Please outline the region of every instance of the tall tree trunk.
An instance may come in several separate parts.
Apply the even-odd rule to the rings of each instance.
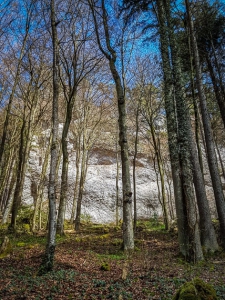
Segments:
[[[162,205],[163,214],[165,229],[168,230],[169,228],[169,221],[167,205],[166,200],[165,184],[164,177],[164,173],[161,156],[160,151],[159,140],[157,143],[157,140],[154,125],[153,120],[151,120],[150,125],[149,123],[151,133],[153,140],[154,149],[157,162],[158,170],[159,172],[161,185],[162,201],[161,205]]]
[[[165,102],[165,106],[167,122],[168,140],[173,181],[173,185],[175,198],[175,203],[177,220],[178,232],[178,238],[180,250],[183,256],[187,256],[188,251],[187,228],[187,224],[184,205],[180,173],[180,165],[178,149],[177,142],[177,122],[175,112],[174,102],[173,95],[173,82],[170,62],[169,47],[169,43],[168,30],[167,25],[165,19],[165,13],[162,1],[161,0],[157,0],[157,8],[159,24],[160,36],[160,43],[162,59],[163,66],[164,86]]]
[[[8,220],[8,217],[10,213],[12,207],[13,201],[13,195],[12,197],[14,187],[16,183],[17,167],[18,167],[16,161],[13,168],[12,175],[10,180],[9,189],[8,191],[6,205],[3,212],[2,224],[6,224]]]
[[[36,84],[33,94],[30,99],[30,87],[34,84],[33,80],[33,76],[32,76],[27,90],[24,107],[23,121],[21,129],[19,155],[18,159],[19,159],[18,165],[16,185],[15,189],[14,194],[12,209],[12,214],[11,223],[9,227],[10,229],[15,230],[16,228],[16,220],[18,212],[19,206],[21,205],[23,188],[24,184],[26,168],[28,158],[30,149],[31,142],[31,138],[33,133],[34,125],[34,120],[36,111],[38,96],[38,80],[34,83]],[[30,109],[28,116],[28,120],[26,120],[27,108],[29,107],[28,98],[30,101],[31,104]],[[40,72],[38,75],[38,79],[40,78]]]
[[[116,140],[116,226],[120,225],[119,224],[119,207],[120,203],[119,198],[119,158],[118,147],[118,143]]]
[[[192,140],[192,136],[190,123],[188,107],[186,101],[184,91],[183,77],[182,76],[180,62],[178,46],[175,38],[170,19],[170,12],[168,12],[168,16],[170,28],[169,32],[171,48],[171,53],[173,68],[174,83],[176,107],[178,124],[178,140],[179,152],[181,168],[180,170],[181,174],[181,178],[183,193],[183,198],[185,209],[185,214],[187,218],[188,249],[187,255],[187,259],[190,261],[195,262],[203,259],[203,255],[201,245],[199,226],[199,221],[194,190],[193,187],[193,180],[192,167],[190,145],[190,140]],[[210,214],[208,214],[208,218],[210,219]],[[207,204],[207,200],[205,197],[206,202]]]
[[[86,180],[87,162],[88,157],[87,150],[85,145],[85,141],[83,141],[82,157],[81,170],[79,186],[79,190],[78,197],[76,213],[75,224],[75,230],[78,231],[80,230],[80,226],[81,210],[82,201],[84,188],[85,180]]]
[[[176,139],[176,147],[169,142],[170,152],[172,149],[171,164],[174,159],[179,162],[180,182],[179,189],[179,201],[176,200],[176,193],[175,195],[176,205],[180,209],[177,215],[181,214],[181,217],[183,228],[179,228],[183,236],[184,244],[182,249],[187,260],[194,262],[203,259],[203,255],[201,246],[197,213],[195,202],[195,197],[192,182],[192,176],[190,154],[188,136],[190,134],[187,121],[187,106],[185,102],[184,97],[182,81],[182,77],[179,59],[179,53],[173,30],[171,19],[170,5],[169,1],[162,2],[158,0],[158,13],[160,24],[161,36],[161,46],[163,62],[163,67],[165,82],[170,81],[170,91],[174,86],[175,107],[173,107],[172,98],[166,97],[165,106],[167,114],[167,120],[172,130],[168,130],[168,134],[170,137],[170,131]],[[171,125],[170,111],[173,114],[175,123]],[[176,157],[172,157],[175,153]],[[171,52],[168,51],[170,47]],[[172,173],[173,171],[173,164],[172,166]]]
[[[132,225],[132,195],[130,177],[129,157],[127,136],[126,123],[126,116],[125,97],[121,83],[120,78],[115,66],[115,61],[111,59],[110,64],[110,68],[116,85],[117,97],[118,101],[119,119],[119,131],[120,129],[119,137],[119,141],[121,149],[122,178],[123,190],[123,242],[124,250],[133,250],[134,248],[133,223]]]
[[[134,232],[136,232],[137,222],[137,207],[136,190],[136,161],[138,149],[137,150],[138,140],[139,122],[138,117],[139,119],[139,104],[138,102],[138,107],[136,108],[135,121],[136,128],[135,137],[135,141],[134,145],[135,149],[134,148],[133,166],[133,195],[134,208],[133,206],[134,212],[134,220],[133,224]]]
[[[123,246],[125,251],[129,251],[134,249],[134,240],[132,216],[132,196],[130,176],[129,156],[127,135],[126,120],[126,109],[124,87],[123,89],[122,81],[116,66],[116,62],[117,56],[116,51],[112,48],[111,44],[107,12],[104,0],[101,1],[102,17],[103,27],[104,31],[104,35],[107,51],[103,48],[99,34],[99,28],[94,5],[92,0],[88,0],[89,4],[92,11],[97,39],[98,44],[100,50],[108,60],[110,69],[113,79],[115,83],[119,116],[119,142],[121,149],[122,178],[123,192]]]
[[[0,192],[0,211],[1,213],[4,209],[6,202],[8,191],[8,187],[11,176],[13,170],[13,166],[15,161],[15,149],[10,147],[9,153],[3,170],[1,174],[2,174],[3,177],[1,181]]]
[[[206,145],[207,155],[209,167],[210,172],[213,186],[214,193],[217,209],[220,225],[221,234],[222,238],[223,246],[225,249],[225,201],[222,188],[221,180],[219,175],[217,161],[214,144],[212,131],[208,112],[207,107],[206,97],[204,92],[202,80],[202,76],[200,63],[197,43],[194,31],[194,27],[191,14],[188,0],[185,0],[186,7],[188,18],[188,22],[190,30],[192,46],[193,46],[194,59],[195,63],[196,75],[197,86],[199,95],[203,126],[204,126],[204,130]]]
[[[214,228],[211,219],[211,215],[208,201],[206,193],[203,175],[200,165],[196,148],[191,131],[191,125],[190,118],[188,118],[188,125],[190,129],[189,142],[192,164],[192,169],[195,189],[197,200],[198,207],[200,218],[200,225],[201,243],[204,248],[204,252],[214,252],[218,249],[218,245]]]
[[[16,231],[16,220],[19,208],[21,204],[22,198],[23,187],[25,178],[26,166],[30,148],[30,131],[28,127],[27,129],[27,121],[25,120],[26,116],[25,113],[26,107],[25,105],[24,112],[24,116],[23,123],[21,128],[20,145],[18,155],[18,163],[17,176],[16,183],[13,200],[11,224],[9,225],[9,229],[14,231],[15,229]]]
[[[50,148],[52,141],[52,133],[51,133],[49,138],[49,142],[48,145],[46,149],[45,156],[44,160],[40,177],[39,182],[37,194],[37,198],[32,219],[32,232],[34,232],[35,231],[36,223],[37,216],[42,202],[44,189],[45,183],[45,179],[48,165],[50,152]]]
[[[87,168],[88,159],[87,140],[87,114],[88,108],[87,103],[84,103],[83,115],[82,130],[82,154],[81,163],[79,187],[78,197],[76,211],[75,226],[75,230],[78,231],[80,230],[81,209],[84,187],[86,178]]]
[[[193,135],[192,135],[190,114],[188,117],[188,124],[190,133],[189,138],[189,143],[191,155],[193,176],[198,207],[199,211],[200,219],[200,225],[201,243],[205,252],[211,251],[213,252],[218,250],[218,245],[214,228],[211,219],[211,215],[208,201],[205,189],[204,179],[203,172],[203,163],[202,154],[199,135],[199,128],[200,120],[198,107],[195,95],[194,78],[194,71],[192,55],[192,51],[190,35],[188,35],[188,40],[190,57],[191,73],[190,71],[191,84],[192,96],[194,108],[195,120],[195,134],[196,144],[195,146]],[[197,150],[195,149],[197,144]]]
[[[77,204],[77,202],[79,189],[80,176],[79,178],[80,170],[80,161],[81,151],[80,146],[81,148],[80,141],[80,135],[78,138],[78,142],[76,148],[76,175],[74,191],[73,200],[72,208],[71,219],[71,224],[73,224],[75,220],[75,215]]]
[[[52,270],[56,243],[56,197],[57,199],[56,192],[56,169],[58,157],[59,148],[58,139],[58,123],[59,125],[58,116],[58,109],[59,87],[59,49],[57,31],[57,27],[55,9],[55,1],[51,0],[50,4],[51,24],[52,34],[53,56],[53,91],[52,114],[52,133],[51,156],[50,164],[49,185],[48,189],[49,205],[48,235],[45,255],[42,262],[39,272],[40,275],[47,272]]]
[[[64,228],[65,212],[67,199],[68,185],[68,168],[69,160],[67,146],[67,138],[71,121],[72,117],[73,110],[75,97],[74,94],[67,104],[66,116],[66,120],[63,128],[62,137],[62,151],[63,157],[62,168],[61,183],[61,187],[60,200],[58,212],[57,228],[57,232],[61,235],[65,234],[64,233]]]
[[[191,44],[190,35],[188,35],[188,42],[190,57],[190,63],[191,69],[190,73],[191,85],[191,89],[193,104],[194,108],[195,124],[195,138],[198,151],[198,157],[201,170],[202,174],[204,174],[203,171],[204,171],[203,166],[203,161],[201,148],[200,139],[200,133],[199,135],[200,127],[200,119],[198,106],[197,101],[195,95],[194,73],[193,61],[192,56],[192,51]],[[191,128],[191,123],[189,127]],[[190,117],[189,118],[190,120]]]

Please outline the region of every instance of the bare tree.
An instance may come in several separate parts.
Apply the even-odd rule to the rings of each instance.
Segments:
[[[64,226],[65,210],[67,201],[68,179],[68,168],[69,160],[67,146],[67,141],[70,125],[71,123],[76,102],[77,93],[79,86],[85,78],[87,78],[89,73],[96,69],[97,66],[101,60],[98,51],[93,51],[93,45],[92,38],[90,34],[91,28],[90,11],[79,1],[74,7],[69,6],[69,9],[67,13],[70,16],[68,21],[63,23],[61,27],[61,33],[62,37],[60,40],[60,53],[62,65],[60,74],[60,78],[63,88],[64,95],[66,102],[66,115],[61,139],[63,156],[62,163],[61,186],[60,199],[57,224],[57,232],[62,235],[64,232]]]
[[[38,274],[42,274],[52,270],[56,243],[56,196],[56,168],[58,157],[59,146],[58,137],[58,110],[59,88],[59,52],[58,37],[57,28],[56,13],[56,9],[55,0],[50,0],[50,9],[51,31],[52,36],[53,56],[53,65],[52,69],[53,75],[53,90],[52,113],[52,132],[51,155],[50,165],[49,184],[48,190],[49,204],[49,210],[48,231],[48,235],[46,249],[45,254]]]
[[[89,5],[92,12],[95,27],[95,31],[98,45],[100,50],[104,55],[108,61],[111,73],[116,87],[117,99],[118,103],[119,121],[119,141],[121,149],[122,176],[123,192],[123,242],[124,250],[133,250],[134,248],[133,226],[132,223],[132,195],[130,177],[129,157],[128,146],[126,123],[125,87],[123,85],[123,81],[116,64],[118,57],[117,53],[115,49],[112,45],[112,39],[111,34],[109,28],[109,15],[107,11],[107,7],[104,0],[100,1],[100,6],[98,9],[95,5],[95,1],[88,0]],[[101,36],[101,28],[103,32]]]

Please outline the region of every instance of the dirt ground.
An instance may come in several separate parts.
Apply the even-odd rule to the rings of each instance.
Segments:
[[[177,289],[185,282],[198,277],[214,286],[219,300],[225,299],[225,255],[223,251],[195,265],[187,263],[180,257],[176,234],[168,233],[162,229],[154,230],[143,228],[136,234],[135,245],[135,252],[131,255],[125,255],[121,250],[121,230],[113,227],[93,226],[87,226],[78,233],[69,230],[65,237],[57,237],[54,270],[48,274],[37,276],[45,247],[46,239],[43,233],[35,236],[28,234],[9,235],[11,246],[9,253],[4,257],[0,259],[0,299],[10,300],[19,299],[56,299],[84,299],[111,299],[124,300],[131,299],[138,300],[153,299],[167,300],[171,299]],[[0,242],[6,232],[0,231]]]

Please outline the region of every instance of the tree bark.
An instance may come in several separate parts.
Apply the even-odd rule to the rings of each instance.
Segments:
[[[162,200],[162,206],[163,214],[165,229],[168,230],[169,230],[169,221],[167,205],[166,200],[165,184],[164,177],[164,173],[161,156],[160,151],[159,140],[157,143],[157,140],[155,132],[154,123],[152,122],[150,122],[150,129],[153,140],[153,143],[156,157],[158,169],[160,177],[161,186]]]
[[[181,174],[181,178],[183,193],[183,199],[185,208],[185,212],[187,219],[187,230],[188,238],[187,259],[190,261],[195,262],[203,259],[203,255],[201,246],[199,226],[199,220],[194,191],[193,186],[193,178],[191,157],[190,144],[190,140],[192,140],[192,136],[190,123],[188,107],[185,99],[183,77],[181,71],[179,52],[178,46],[174,35],[170,18],[170,12],[168,12],[168,22],[170,27],[169,34],[170,35],[171,53],[173,68],[174,83],[176,107],[177,116],[178,124],[178,141],[180,161],[181,168],[180,170]],[[210,213],[206,217],[210,219]],[[207,200],[205,197],[206,202],[207,204]]]
[[[35,232],[36,222],[37,216],[42,202],[44,189],[45,181],[46,174],[48,165],[50,152],[50,148],[52,141],[52,133],[51,133],[49,138],[49,142],[47,147],[46,149],[45,156],[40,177],[39,182],[37,194],[37,198],[32,219],[32,232]]]
[[[18,165],[16,183],[13,200],[12,211],[11,223],[9,226],[9,230],[15,231],[16,229],[16,220],[19,208],[21,204],[22,199],[22,195],[25,177],[26,167],[28,157],[30,148],[30,132],[31,130],[29,125],[27,129],[27,121],[25,120],[26,116],[25,112],[26,110],[26,106],[25,104],[24,113],[24,117],[21,129],[20,138],[20,143],[18,155]]]
[[[187,237],[187,231],[185,211],[183,200],[183,196],[182,189],[180,173],[180,164],[177,143],[178,138],[177,133],[177,122],[175,112],[174,102],[173,97],[173,84],[171,68],[170,62],[169,47],[169,43],[168,30],[167,25],[165,21],[165,13],[163,5],[161,0],[157,0],[157,9],[159,25],[160,35],[160,43],[162,59],[163,66],[164,86],[165,102],[165,106],[167,122],[168,140],[173,181],[173,185],[175,198],[175,202],[177,222],[178,232],[178,238],[180,250],[181,254],[186,257],[187,253],[188,242]]]
[[[97,39],[100,51],[103,53],[108,60],[110,69],[115,85],[116,89],[118,109],[119,115],[119,142],[121,149],[122,178],[123,192],[123,246],[125,251],[129,251],[134,249],[134,240],[132,216],[132,196],[130,176],[129,156],[128,147],[127,133],[126,122],[126,109],[124,87],[123,89],[122,81],[116,66],[116,62],[117,56],[116,51],[112,48],[111,43],[109,30],[108,25],[108,17],[106,8],[104,0],[101,1],[102,23],[103,21],[104,38],[106,45],[106,50],[103,48],[99,34],[99,28],[93,2],[89,0],[89,4],[92,11]]]
[[[63,128],[62,137],[61,144],[62,142],[62,151],[63,157],[62,166],[61,185],[60,200],[58,212],[57,228],[57,232],[61,235],[65,234],[64,233],[64,227],[65,213],[67,197],[68,187],[68,168],[69,160],[67,146],[67,138],[71,121],[72,120],[73,106],[74,108],[75,95],[72,95],[72,97],[67,104],[66,117],[65,123]]]
[[[120,205],[119,196],[119,160],[118,145],[118,141],[116,141],[116,226],[120,225],[119,224],[119,203]]]
[[[81,147],[80,142],[80,135],[78,138],[78,142],[76,148],[76,175],[74,191],[73,200],[72,208],[71,219],[71,223],[72,225],[75,220],[75,215],[77,204],[78,195],[79,189],[79,184],[80,180],[79,176],[80,172],[80,155],[81,150],[80,147]]]
[[[80,230],[81,209],[83,194],[85,181],[86,177],[87,165],[87,150],[85,146],[84,145],[82,152],[82,157],[81,170],[79,186],[79,190],[78,197],[76,213],[75,224],[75,230],[78,231]]]
[[[188,22],[190,30],[192,46],[193,48],[194,57],[196,73],[196,78],[198,91],[199,95],[203,126],[204,126],[204,133],[206,145],[207,155],[210,173],[212,181],[217,210],[220,224],[221,235],[222,237],[223,246],[225,249],[225,201],[222,188],[221,180],[219,175],[216,155],[212,131],[207,107],[206,98],[203,87],[202,78],[201,68],[200,63],[197,43],[194,31],[194,27],[189,5],[189,1],[185,0],[186,7],[188,18]]]
[[[163,3],[160,1],[157,1],[159,14],[161,34],[161,48],[163,53],[163,63],[164,79],[166,76],[166,81],[171,80],[170,85],[170,89],[174,88],[174,93],[175,107],[172,107],[172,100],[168,98],[166,102],[167,124],[171,121],[169,114],[171,112],[173,113],[175,122],[172,126],[174,127],[168,133],[169,137],[171,132],[176,138],[176,146],[171,147],[171,143],[169,142],[170,149],[175,156],[175,160],[179,162],[180,189],[179,202],[176,200],[176,206],[179,205],[179,211],[177,217],[181,214],[183,228],[181,228],[184,241],[183,249],[185,258],[189,261],[195,262],[203,259],[198,223],[197,211],[195,201],[195,197],[192,182],[192,174],[191,165],[188,136],[190,135],[187,118],[187,106],[184,97],[181,71],[179,59],[179,53],[173,30],[171,19],[170,4],[168,0]],[[171,155],[171,163],[174,158]],[[170,46],[171,53],[168,52]],[[175,185],[173,189],[177,189]],[[169,58],[170,54],[171,64]],[[167,71],[171,69],[173,71]],[[177,121],[177,127],[175,127]]]
[[[190,129],[189,142],[192,164],[192,169],[195,189],[200,219],[199,225],[200,224],[201,243],[205,252],[214,252],[218,250],[218,245],[214,228],[211,220],[211,216],[208,199],[207,200],[203,175],[198,158],[196,147],[193,138],[191,134],[191,127],[190,118],[188,118],[188,125]]]
[[[48,232],[47,243],[45,253],[39,272],[40,275],[52,270],[53,266],[54,257],[56,242],[56,200],[57,196],[56,195],[56,175],[57,177],[56,170],[59,149],[58,136],[58,123],[59,125],[58,116],[58,109],[59,87],[59,49],[57,32],[57,28],[55,8],[55,1],[51,0],[50,5],[51,24],[52,34],[53,56],[53,91],[52,114],[52,133],[51,156],[50,164],[49,185],[48,189],[49,205],[49,209]]]
[[[7,198],[6,205],[3,212],[2,224],[6,224],[8,220],[8,217],[10,213],[12,206],[13,202],[13,198],[12,195],[14,187],[16,182],[17,167],[17,163],[16,161],[13,168],[12,175],[10,181],[8,195],[7,193]]]
[[[136,161],[138,149],[138,140],[139,122],[139,102],[138,105],[136,109],[135,120],[135,127],[136,125],[135,132],[135,141],[134,145],[135,149],[134,148],[133,166],[133,199],[134,205],[133,209],[134,213],[134,219],[133,224],[134,232],[136,232],[137,222],[137,205],[136,188]]]

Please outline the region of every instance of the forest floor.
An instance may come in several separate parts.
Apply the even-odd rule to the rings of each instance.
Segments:
[[[119,227],[95,225],[84,225],[78,234],[69,229],[64,237],[57,237],[57,244],[55,256],[54,270],[46,275],[37,276],[45,248],[46,238],[43,234],[33,235],[26,233],[8,234],[11,245],[9,253],[4,257],[0,257],[0,299],[11,300],[18,299],[53,299],[57,300],[64,299],[85,299],[89,300],[94,299],[139,300],[152,299],[170,300],[180,286],[185,282],[197,277],[213,285],[219,300],[225,299],[225,253],[221,252],[216,255],[209,257],[204,261],[194,265],[186,262],[178,255],[178,246],[176,233],[169,233],[162,229],[160,225],[152,226],[151,222],[145,222],[139,225],[135,241],[135,252],[131,255],[125,255],[121,250],[121,231]],[[5,229],[0,229],[0,243],[7,233]]]

